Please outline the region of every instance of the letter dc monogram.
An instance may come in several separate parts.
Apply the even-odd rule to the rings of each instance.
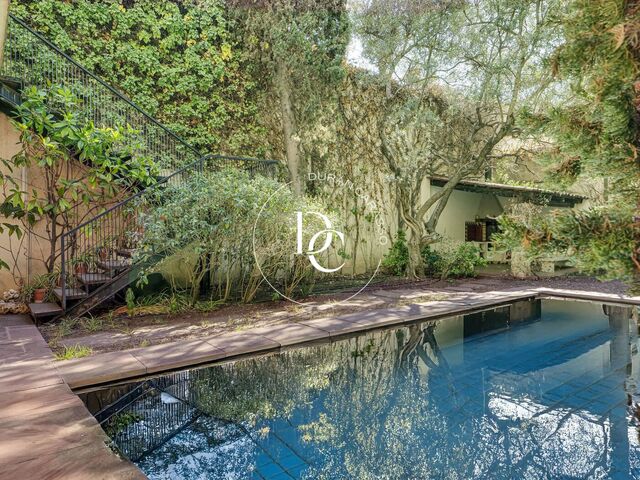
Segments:
[[[299,211],[296,212],[297,228],[297,254],[304,254],[308,255],[310,263],[319,271],[326,273],[330,273],[338,271],[344,266],[344,262],[336,268],[331,269],[326,268],[319,264],[314,255],[324,252],[330,247],[333,239],[334,232],[344,245],[345,241],[343,232],[338,231],[332,228],[332,224],[328,217],[323,214],[316,212],[307,212],[320,218],[324,223],[326,228],[314,234],[309,241],[307,252],[303,252],[303,213]],[[315,250],[315,244],[319,237],[326,233],[326,238],[323,246],[319,249]]]

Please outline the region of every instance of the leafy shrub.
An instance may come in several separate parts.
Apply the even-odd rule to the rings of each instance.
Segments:
[[[143,214],[144,234],[142,241],[142,255],[151,258],[159,255],[165,259],[155,268],[167,278],[174,291],[189,290],[192,306],[197,302],[203,284],[209,283],[209,299],[225,300],[232,297],[246,302],[251,301],[264,281],[262,273],[273,283],[277,283],[285,295],[290,296],[305,284],[313,282],[314,270],[306,256],[295,254],[296,224],[285,219],[293,219],[296,211],[323,212],[323,207],[298,198],[276,181],[260,176],[252,178],[246,173],[238,170],[225,170],[191,178],[184,185],[168,186],[162,195],[162,200],[147,213]],[[309,214],[304,223],[304,238],[309,238],[315,233],[326,228],[319,218]]]
[[[434,249],[430,245],[426,245],[422,250],[422,256],[424,261],[425,267],[425,274],[428,276],[436,276],[440,274],[440,270],[442,262],[442,257],[440,253]]]
[[[486,265],[486,261],[481,257],[479,248],[475,244],[465,242],[461,243],[446,242],[440,244],[437,250],[427,246],[422,250],[423,258],[427,275],[438,275],[442,280],[451,277],[457,278],[462,277],[471,277],[475,276],[475,268]]]
[[[57,0],[20,0],[12,3],[12,13],[22,18],[89,69],[126,93],[128,97],[201,150],[234,152],[251,151],[260,156],[266,155],[268,150],[260,115],[256,115],[258,88],[246,59],[244,45],[227,10],[231,6],[219,0],[195,0],[163,1],[151,0],[103,1],[83,0],[68,2]]]
[[[0,245],[4,257],[12,260],[12,266],[0,259],[0,268],[11,268],[15,278],[26,276],[19,269],[18,253],[26,238],[37,238],[43,243],[39,248],[47,271],[53,274],[58,257],[60,237],[72,228],[94,215],[114,201],[130,195],[132,191],[154,183],[158,168],[155,162],[140,149],[139,139],[140,133],[128,126],[112,128],[99,127],[82,115],[83,107],[82,99],[67,88],[53,84],[43,88],[30,87],[22,90],[22,103],[16,107],[12,124],[20,133],[21,150],[8,160],[0,157],[0,234],[6,231],[9,237],[15,237],[19,247],[11,242]],[[26,170],[38,172],[38,187],[25,189],[22,172]],[[42,235],[25,235],[38,221],[43,224]]]
[[[382,266],[394,275],[401,276],[405,274],[409,261],[409,252],[406,240],[406,233],[401,230],[397,232],[396,237],[390,249],[383,259]]]
[[[636,256],[640,249],[640,223],[635,218],[635,206],[598,206],[583,210],[564,210],[545,214],[527,205],[521,205],[499,218],[501,233],[493,236],[498,246],[511,249],[520,248],[533,260],[540,256],[560,253],[572,256],[576,266],[580,271],[606,279],[619,279],[633,282],[635,275],[636,281],[640,266],[636,264]]]

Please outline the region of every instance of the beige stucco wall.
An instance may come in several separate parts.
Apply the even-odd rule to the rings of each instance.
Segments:
[[[510,203],[511,199],[490,194],[484,194],[454,190],[438,222],[436,230],[442,236],[455,241],[465,241],[465,222],[472,222],[479,218],[496,217],[500,215],[504,210],[504,206]],[[441,188],[425,184],[422,189],[423,200],[429,197],[432,192],[437,192]]]
[[[20,151],[19,137],[19,133],[11,124],[8,117],[4,113],[0,113],[0,158],[5,159],[9,159]],[[0,234],[0,258],[13,268],[15,263],[13,256],[5,250],[8,249],[17,254],[19,261],[19,265],[15,266],[22,271],[28,271],[28,264],[26,256],[18,254],[20,244],[25,242],[18,242],[15,238],[11,239],[6,231]],[[0,292],[15,287],[15,281],[12,272],[5,270],[0,270]],[[4,164],[0,164],[0,170],[4,175],[9,173]],[[14,172],[13,175],[18,174],[24,180],[25,171],[20,172]],[[6,218],[1,221],[6,222]],[[0,194],[5,194],[0,191]]]

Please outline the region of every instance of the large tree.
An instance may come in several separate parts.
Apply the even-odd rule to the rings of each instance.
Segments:
[[[236,2],[235,11],[244,30],[245,46],[252,58],[255,78],[262,79],[262,85],[272,98],[277,99],[276,105],[271,105],[279,114],[285,156],[294,192],[299,195],[305,191],[304,177],[307,167],[304,151],[304,139],[317,113],[334,94],[343,75],[343,60],[348,38],[348,22],[344,0],[271,0],[254,4]]]
[[[502,141],[516,133],[517,119],[525,109],[534,110],[550,84],[551,75],[544,62],[556,37],[550,15],[560,2],[553,0],[498,0],[448,1],[414,0],[403,2],[384,0],[361,0],[354,9],[355,28],[363,47],[363,55],[375,68],[384,87],[383,121],[379,122],[378,134],[381,153],[393,175],[401,218],[409,234],[410,263],[407,275],[417,277],[423,274],[422,247],[439,239],[435,227],[456,185],[465,178],[482,174]],[[428,198],[422,198],[422,183],[431,175],[444,175],[449,179],[441,189],[431,189]]]
[[[575,253],[576,262],[583,271],[603,277],[628,280],[638,289],[640,285],[640,4],[636,1],[614,0],[571,0],[559,23],[564,37],[553,53],[551,67],[554,74],[562,80],[566,101],[529,117],[530,123],[539,128],[555,142],[556,148],[551,156],[553,177],[566,183],[584,180],[599,182],[604,194],[599,204],[585,212],[567,212],[549,221],[527,225],[526,217],[517,211],[503,222],[505,227],[512,226],[505,233],[510,236],[519,231],[522,243],[530,250],[568,248]]]

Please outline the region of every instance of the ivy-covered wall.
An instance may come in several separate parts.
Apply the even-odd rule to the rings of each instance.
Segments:
[[[221,0],[78,0],[70,1],[48,0],[14,0],[11,5],[12,13],[24,19],[85,66],[125,92],[132,100],[202,150],[256,156],[262,156],[266,150],[265,132],[258,122],[257,104],[260,93],[248,72],[246,60]]]

